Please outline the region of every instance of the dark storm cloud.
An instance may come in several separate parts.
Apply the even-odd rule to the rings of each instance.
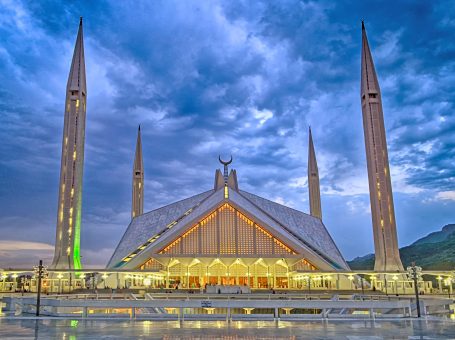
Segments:
[[[405,1],[384,2],[238,1],[138,1],[57,3],[53,1],[25,2],[2,1],[0,5],[0,162],[0,221],[1,239],[24,241],[31,240],[51,245],[54,239],[61,134],[65,88],[79,16],[83,16],[88,89],[82,244],[86,263],[102,265],[126,228],[130,217],[130,175],[138,123],[142,125],[146,186],[146,211],[211,187],[218,154],[233,154],[241,188],[307,212],[306,166],[307,128],[312,125],[321,176],[325,222],[346,257],[350,258],[373,250],[359,94],[360,60],[360,19],[364,17],[382,88],[401,243],[407,243],[454,218],[447,207],[455,208],[454,168],[451,163],[454,155],[453,134],[455,127],[453,91],[455,87],[454,6],[448,1],[414,3]],[[409,203],[427,213],[416,221],[403,214]],[[101,254],[98,259],[90,258],[98,249]]]

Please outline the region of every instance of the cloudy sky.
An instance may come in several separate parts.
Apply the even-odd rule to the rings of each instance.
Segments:
[[[137,126],[142,125],[145,172],[145,211],[212,188],[218,155],[233,155],[241,188],[308,213],[307,167],[308,125],[312,126],[321,179],[324,222],[347,259],[373,252],[373,245],[359,89],[360,81],[361,18],[365,22],[382,89],[400,246],[405,245],[455,220],[455,114],[455,7],[452,1],[233,1],[24,1],[0,0],[0,267],[32,265],[40,258],[50,261],[55,235],[56,216],[65,88],[80,16],[84,16],[84,26],[88,97],[83,200],[82,253],[84,264],[103,267],[130,222],[131,176]]]

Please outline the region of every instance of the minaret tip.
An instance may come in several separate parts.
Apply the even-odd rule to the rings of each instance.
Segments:
[[[67,88],[72,91],[82,91],[86,96],[87,92],[86,82],[85,65],[84,49],[83,38],[83,34],[82,17],[80,17],[80,23],[74,48],[70,71],[68,79]]]
[[[362,30],[365,30],[364,20],[361,20],[362,28]]]
[[[320,193],[320,189],[319,176],[316,158],[311,130],[311,126],[309,126],[309,132],[308,139],[309,137],[308,150],[308,187],[310,206],[310,214],[322,220],[322,214]]]
[[[131,214],[132,218],[143,214],[144,198],[144,169],[142,153],[142,144],[141,140],[140,123],[138,127],[135,155],[133,165],[133,176],[132,207]]]

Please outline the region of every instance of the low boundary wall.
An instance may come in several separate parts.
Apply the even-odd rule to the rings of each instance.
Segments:
[[[41,298],[41,305],[40,314],[50,316],[66,316],[87,318],[106,317],[116,317],[158,320],[185,320],[185,318],[193,320],[277,320],[281,318],[291,320],[310,318],[362,317],[373,318],[393,312],[393,317],[412,317],[412,306],[410,300],[370,301],[348,300],[333,300],[274,299],[270,300],[256,299],[248,299],[244,296],[230,299],[187,299],[183,298],[142,300],[128,299],[103,299],[45,298]],[[5,310],[20,313],[36,313],[36,297],[6,297],[2,300],[7,304]],[[230,313],[234,309],[263,309],[273,310],[273,314],[248,314]],[[185,314],[185,309],[207,309],[213,311],[222,309],[226,314]],[[307,314],[297,314],[279,313],[281,311],[294,309],[320,311],[319,313]],[[177,314],[159,313],[155,312],[149,313],[143,311],[161,309],[164,308],[174,308]],[[95,311],[107,311],[107,313],[97,313],[91,314]],[[343,314],[336,314],[337,311],[348,311]]]

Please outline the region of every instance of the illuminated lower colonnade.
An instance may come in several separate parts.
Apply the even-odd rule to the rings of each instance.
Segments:
[[[158,292],[163,292],[175,289],[177,285],[180,290],[192,290],[198,292],[204,288],[205,283],[224,285],[247,285],[254,290],[258,291],[269,292],[271,288],[277,291],[301,291],[305,293],[315,293],[325,291],[355,291],[368,293],[381,291],[390,295],[414,294],[414,286],[412,281],[406,279],[405,273],[378,273],[373,271],[331,272],[306,271],[298,272],[287,271],[283,277],[284,269],[280,268],[276,271],[268,267],[268,275],[265,268],[258,272],[260,276],[256,276],[255,269],[250,268],[250,275],[242,276],[243,271],[237,270],[238,264],[232,264],[229,271],[225,271],[227,266],[220,263],[209,267],[209,272],[199,278],[204,285],[199,284],[194,273],[194,265],[184,269],[182,265],[177,264],[170,267],[169,273],[145,270],[141,271],[125,271],[121,270],[113,271],[100,270],[80,272],[72,271],[55,271],[47,278],[43,280],[43,292],[48,293],[67,293],[75,291],[83,293],[84,290],[109,288],[119,290],[125,289],[154,290]],[[32,270],[20,269],[0,270],[0,292],[36,292],[37,282]],[[422,271],[424,278],[418,282],[419,291],[428,294],[445,294],[452,295],[455,281],[455,273],[450,271]]]
[[[155,267],[163,276],[166,288],[171,288],[176,286],[187,289],[205,287],[205,285],[241,285],[248,286],[254,289],[287,288],[297,288],[298,283],[296,267],[302,270],[314,270],[310,264],[304,260],[298,261],[295,265],[290,265],[287,259],[239,258],[200,258],[195,258],[191,259],[185,258],[172,258],[166,266],[161,265],[158,261],[151,259],[141,266],[142,271]]]

